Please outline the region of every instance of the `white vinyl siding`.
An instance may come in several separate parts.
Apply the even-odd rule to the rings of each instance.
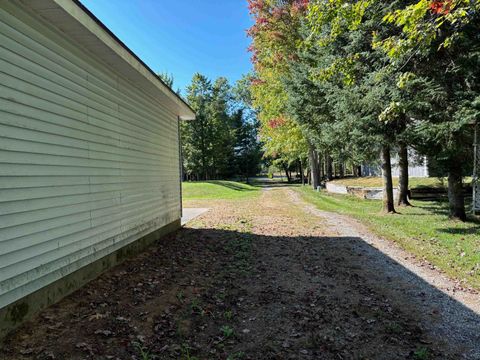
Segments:
[[[168,110],[156,97],[136,87],[121,75],[113,72],[94,55],[79,48],[59,31],[8,0],[0,5],[0,308],[5,306],[103,257],[151,232],[180,218],[179,150],[177,116]]]

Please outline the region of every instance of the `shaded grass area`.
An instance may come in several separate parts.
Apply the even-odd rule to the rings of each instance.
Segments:
[[[437,188],[439,189],[447,187],[447,178],[427,177],[409,177],[409,184],[411,189],[428,187],[431,188]],[[334,183],[336,183],[348,186],[354,186],[369,187],[380,188],[383,186],[381,177],[363,177],[361,178],[348,178],[333,180]],[[472,179],[468,177],[464,179],[464,184],[470,184]],[[393,180],[394,186],[397,187],[398,185],[398,177],[394,177]]]
[[[230,181],[215,180],[217,181],[187,182],[182,183],[183,200],[206,200],[210,199],[214,200],[229,199],[240,199],[249,198],[258,194],[260,190],[256,187],[245,183]]]
[[[305,200],[313,204],[319,209],[351,216],[360,220],[373,232],[396,242],[406,250],[419,257],[425,259],[450,276],[461,280],[461,282],[480,289],[480,223],[477,219],[467,223],[449,220],[447,203],[440,201],[413,201],[414,207],[396,209],[401,213],[396,215],[386,215],[381,213],[382,201],[370,200],[363,200],[352,196],[328,194],[324,192],[315,192],[308,188],[297,187],[297,190]]]

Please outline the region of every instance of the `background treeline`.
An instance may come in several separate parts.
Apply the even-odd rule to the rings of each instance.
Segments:
[[[307,163],[313,187],[317,187],[322,178],[331,178],[334,170],[359,174],[359,164],[380,162],[384,183],[384,209],[388,212],[395,212],[390,157],[398,154],[400,175],[399,205],[408,205],[408,149],[414,149],[420,156],[427,156],[439,175],[448,176],[448,193],[451,217],[466,220],[462,177],[472,173],[473,155],[473,124],[477,121],[480,109],[480,0],[395,0],[391,1],[369,0],[249,0],[249,8],[255,24],[247,31],[252,39],[251,49],[254,72],[250,77],[252,101],[261,124],[260,133],[267,155],[284,164]]]
[[[195,74],[186,91],[186,100],[196,113],[196,121],[181,121],[181,138],[183,161],[183,172],[185,180],[204,180],[223,179],[237,177],[247,181],[249,177],[256,175],[259,171],[262,157],[261,146],[258,140],[258,123],[255,112],[251,109],[248,83],[243,80],[232,87],[225,78],[221,77],[212,82],[202,74]]]

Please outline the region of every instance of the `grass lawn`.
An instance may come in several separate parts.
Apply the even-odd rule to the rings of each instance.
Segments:
[[[335,180],[332,182],[348,186],[375,187],[380,188],[383,186],[381,177],[364,177],[360,178],[348,178]],[[410,177],[409,182],[410,188],[429,187],[438,188],[442,188],[447,186],[447,178],[425,177]],[[394,177],[393,180],[394,186],[397,187],[398,185],[398,177]],[[467,184],[471,183],[471,178],[465,178],[463,183]]]
[[[188,182],[183,182],[182,184],[183,200],[201,200],[210,199],[214,200],[229,199],[238,199],[249,198],[258,194],[260,189],[254,186],[243,183],[231,181],[223,181],[220,180],[216,181]]]
[[[313,204],[322,210],[348,215],[360,220],[369,227],[372,232],[397,242],[406,250],[432,263],[450,276],[461,280],[467,284],[480,290],[480,221],[466,223],[450,220],[448,216],[447,202],[413,201],[414,208],[397,208],[401,214],[391,215],[385,215],[381,213],[381,202],[373,200],[363,200],[352,196],[328,194],[324,192],[316,192],[307,187],[298,187],[297,189],[305,200]]]

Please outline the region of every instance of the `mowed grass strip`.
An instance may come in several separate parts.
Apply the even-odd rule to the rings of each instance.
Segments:
[[[297,187],[296,189],[306,201],[311,203],[321,210],[352,216],[366,225],[373,233],[394,241],[406,250],[420,258],[430,262],[451,277],[458,279],[468,285],[480,290],[480,222],[476,219],[466,223],[450,220],[448,216],[448,203],[440,201],[412,201],[414,207],[404,208],[397,208],[400,214],[386,215],[381,213],[382,206],[381,201],[360,199],[353,196],[329,194],[325,192],[316,192],[307,187]]]
[[[333,183],[340,184],[347,186],[355,186],[371,188],[381,188],[383,185],[381,177],[363,177],[359,178],[347,178],[335,180],[332,181]],[[409,185],[411,189],[428,187],[429,188],[447,188],[447,178],[425,177],[409,177]],[[466,177],[464,180],[464,184],[466,185],[470,184],[472,180],[471,177]],[[393,184],[396,188],[398,185],[398,177],[393,177]]]
[[[220,200],[241,199],[250,198],[259,194],[260,190],[259,188],[245,183],[230,181],[217,180],[215,181],[187,182],[182,183],[183,200]]]

